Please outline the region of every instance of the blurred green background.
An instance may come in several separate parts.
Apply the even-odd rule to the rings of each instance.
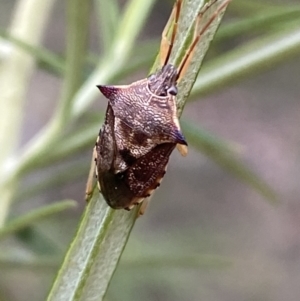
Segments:
[[[285,51],[278,58],[253,67],[245,65],[250,70],[202,93],[194,93],[182,116],[183,120],[208,132],[221,141],[226,140],[226,146],[239,161],[245,164],[275,190],[280,202],[275,206],[250,186],[233,175],[238,174],[230,164],[220,167],[216,156],[214,162],[191,146],[188,157],[183,158],[175,151],[171,158],[167,175],[151,202],[145,216],[137,221],[118,269],[109,288],[106,300],[196,300],[295,301],[300,299],[300,209],[299,199],[300,113],[300,53]],[[79,136],[71,152],[60,155],[45,167],[41,164],[36,168],[22,174],[7,214],[8,224],[16,218],[56,201],[71,199],[76,201],[78,206],[72,209],[58,208],[56,214],[47,214],[38,221],[22,225],[15,231],[0,234],[0,301],[44,300],[70,242],[76,231],[84,206],[84,193],[93,145],[91,140],[82,143]],[[253,48],[254,56],[273,38],[283,39],[294,31],[299,33],[300,1],[232,1],[221,26],[219,33],[211,46],[198,80],[207,75],[210,68],[219,72],[218,58],[240,49],[240,57],[243,57],[244,45],[261,45]],[[21,133],[17,138],[17,155],[51,118],[58,102],[63,80],[60,71],[42,59],[28,80],[21,115]],[[113,83],[128,83],[146,76],[157,52],[161,33],[172,8],[173,1],[156,1],[125,66],[134,68],[116,76]],[[57,62],[64,59],[66,35],[66,15],[68,8],[65,1],[55,1],[43,37],[42,46],[55,54]],[[89,56],[84,69],[84,79],[90,74],[105,49],[104,27],[114,25],[100,23],[97,8],[89,11]],[[106,100],[99,94],[97,101],[92,103],[80,118],[67,124],[68,138],[80,131],[91,134],[96,124],[100,128]],[[17,1],[0,0],[0,67],[10,55],[10,47],[16,43],[7,34]],[[231,67],[238,60],[233,57],[232,62],[224,60]],[[127,1],[119,1],[121,12]],[[39,57],[35,48],[28,51]],[[247,26],[242,27],[242,21],[248,21]],[[55,150],[49,145],[49,155]],[[94,130],[95,140],[99,130]],[[74,203],[67,202],[66,208]]]

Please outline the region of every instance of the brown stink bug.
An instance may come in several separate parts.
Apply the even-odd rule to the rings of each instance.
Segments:
[[[169,21],[174,19],[170,41],[166,38],[167,32],[163,31],[160,53],[161,68],[147,78],[137,81],[129,85],[117,86],[98,85],[99,89],[108,100],[108,104],[104,124],[99,133],[93,153],[93,164],[96,168],[96,173],[99,189],[109,206],[115,209],[123,208],[129,210],[149,197],[154,190],[158,187],[165,173],[169,157],[176,146],[184,157],[187,153],[187,143],[180,129],[176,104],[177,85],[183,77],[198,42],[211,23],[228,4],[230,0],[224,1],[214,13],[201,30],[198,33],[196,24],[194,37],[183,58],[178,68],[168,62],[171,54],[176,35],[177,25],[183,0],[177,0]],[[92,178],[95,171],[92,167],[86,190],[87,199],[92,194]],[[198,21],[212,4],[219,0],[214,0],[204,6],[199,14]],[[165,30],[169,30],[167,25]]]

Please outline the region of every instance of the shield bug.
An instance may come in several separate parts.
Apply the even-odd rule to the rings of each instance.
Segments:
[[[178,67],[169,63],[176,35],[178,21],[183,0],[177,0],[168,23],[173,21],[170,42],[167,37],[168,25],[163,33],[160,51],[160,62],[162,67],[146,78],[135,82],[129,85],[118,86],[98,85],[99,89],[108,100],[108,104],[104,124],[101,129],[95,145],[92,163],[96,170],[96,175],[99,189],[108,205],[115,209],[123,208],[129,210],[149,197],[154,190],[158,187],[165,173],[169,157],[176,146],[184,157],[187,153],[187,143],[180,129],[176,104],[176,97],[178,90],[177,85],[183,77],[191,59],[194,53],[195,47],[212,22],[228,4],[230,0],[224,0],[201,29],[195,23],[195,33],[192,41]],[[93,168],[92,167],[87,185],[86,195],[88,199],[92,191]],[[219,0],[215,0],[206,4],[199,14],[197,20],[197,24],[209,7]]]

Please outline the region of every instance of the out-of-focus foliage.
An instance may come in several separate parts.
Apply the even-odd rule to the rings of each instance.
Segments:
[[[116,83],[130,81],[129,77],[133,74],[147,73],[158,49],[160,37],[149,38],[145,29],[145,21],[150,26],[155,17],[154,5],[169,12],[172,5],[157,3],[153,0],[131,0],[122,5],[116,1],[65,1],[66,23],[56,25],[66,31],[66,47],[63,53],[56,52],[41,43],[44,33],[55,26],[55,18],[63,4],[50,0],[19,0],[11,10],[10,26],[0,28],[0,146],[0,271],[0,300],[19,300],[23,299],[38,300],[40,296],[45,296],[69,242],[79,222],[71,223],[69,216],[75,212],[60,212],[73,207],[74,202],[70,201],[48,204],[47,193],[72,184],[87,175],[89,161],[82,154],[90,152],[101,124],[104,113],[104,106],[94,114],[90,108],[98,94],[94,86],[98,83]],[[223,23],[217,34],[190,96],[190,101],[199,101],[201,96],[232,86],[241,79],[256,75],[298,55],[300,44],[300,32],[299,28],[300,6],[296,4],[282,5],[268,2],[233,0]],[[169,270],[176,269],[183,278],[185,268],[218,268],[222,274],[224,268],[229,269],[234,259],[192,252],[178,246],[178,254],[169,255],[169,251],[179,238],[175,237],[170,246],[168,240],[160,247],[138,245],[139,252],[130,245],[109,293],[112,299],[131,300],[138,297],[134,292],[136,283],[153,282],[154,291],[160,291],[160,281],[168,288],[175,286],[178,280]],[[199,124],[184,120],[184,127],[191,147],[213,160],[228,172],[233,174],[266,198],[272,201],[277,199],[276,193],[262,178],[243,162],[241,146],[203,130]],[[21,144],[22,122],[26,117],[27,92],[34,77],[40,72],[59,81],[61,87],[54,111],[45,126],[25,142]],[[21,293],[12,293],[12,277],[16,275],[22,279],[33,273],[44,281],[31,289],[38,292],[25,298]],[[90,209],[86,210],[86,216],[83,220],[87,229],[94,226],[93,222],[89,225],[89,210],[97,217],[97,210],[102,213],[106,223],[102,229],[109,229],[109,224],[120,223],[118,219],[126,215],[123,211],[119,217],[103,208],[107,205],[95,201]],[[120,247],[122,251],[132,224],[128,223],[123,234],[114,229],[111,235],[120,234]],[[92,243],[100,246],[106,238],[104,230]],[[84,188],[81,184],[82,194],[71,194],[77,201],[82,200]],[[89,35],[99,43],[100,47],[88,41]],[[0,17],[5,11],[5,4],[0,3]],[[141,280],[136,272],[141,270],[146,274]],[[123,294],[119,294],[120,287],[126,287]],[[91,267],[87,265],[85,272],[89,272]],[[105,251],[90,248],[100,253]],[[60,218],[63,213],[66,220]],[[66,257],[72,262],[73,258]]]

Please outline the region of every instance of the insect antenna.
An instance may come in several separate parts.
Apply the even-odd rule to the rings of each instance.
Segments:
[[[195,34],[194,38],[191,44],[187,50],[178,68],[177,81],[181,81],[180,80],[184,75],[186,71],[186,69],[189,64],[190,59],[192,58],[197,44],[201,39],[201,38],[211,24],[225,7],[228,5],[231,0],[225,0],[223,4],[218,7],[218,8],[213,14],[198,34]],[[197,17],[197,23],[195,27],[196,32],[197,31],[198,25],[201,19],[204,14],[213,4],[217,2],[217,0],[216,0],[209,3],[207,3],[203,9],[200,12]]]

